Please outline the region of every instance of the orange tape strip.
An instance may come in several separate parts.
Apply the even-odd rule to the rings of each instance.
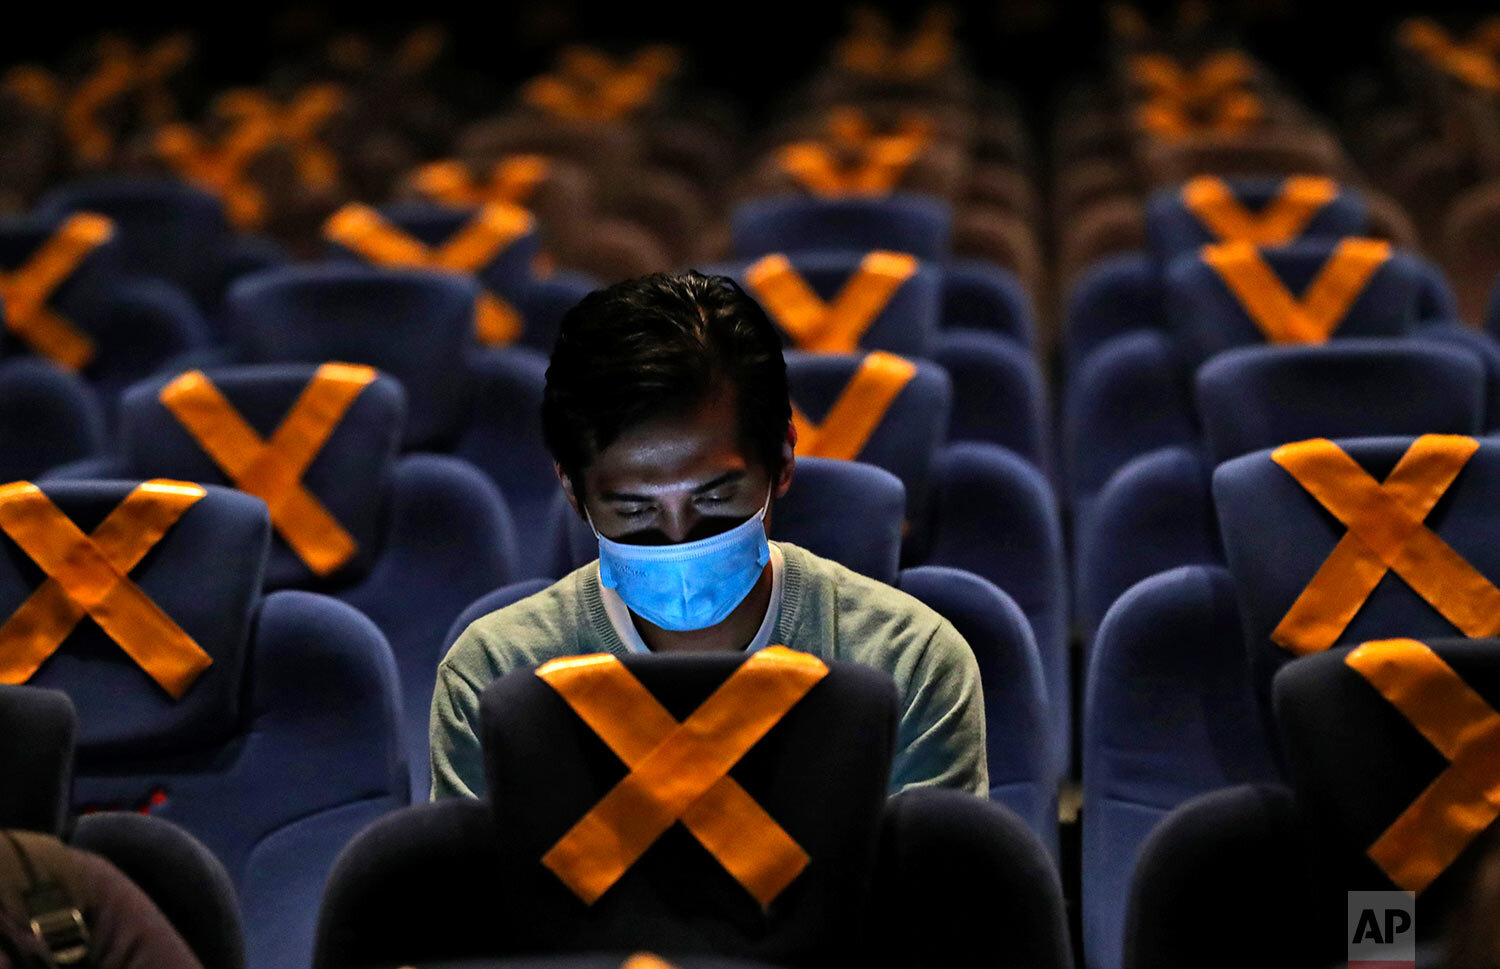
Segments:
[[[4,325],[31,348],[69,370],[80,370],[93,360],[96,350],[93,339],[46,305],[48,299],[78,268],[89,255],[113,235],[113,224],[105,217],[91,213],[78,213],[69,217],[55,233],[39,247],[25,265],[11,272],[0,274],[0,297],[4,302]]]
[[[334,573],[358,553],[357,543],[300,480],[356,398],[378,376],[371,367],[334,363],[321,365],[268,442],[263,440],[200,370],[188,372],[170,382],[158,397],[237,488],[265,500],[275,529],[310,570],[321,577]]]
[[[155,480],[139,485],[90,535],[85,535],[37,486],[25,481],[0,486],[0,527],[49,577],[0,628],[0,683],[25,683],[61,645],[85,613],[173,698],[178,700],[213,660],[127,576],[190,507],[207,495],[201,486],[182,482]]]
[[[906,173],[931,144],[931,132],[924,127],[918,126],[895,134],[869,136],[858,146],[845,148],[857,157],[848,165],[841,164],[827,145],[815,141],[799,142],[784,146],[777,155],[780,168],[810,193],[825,197],[837,197],[849,195],[882,195],[894,191]]]
[[[902,357],[876,350],[864,357],[854,375],[829,410],[821,424],[814,424],[793,404],[792,418],[798,434],[796,453],[800,456],[853,460],[857,458],[901,391],[917,373],[916,365]]]
[[[464,163],[450,160],[430,163],[419,168],[411,178],[412,187],[419,193],[435,201],[454,206],[464,206],[497,203],[524,206],[550,174],[550,160],[543,155],[521,154],[504,157],[494,164],[485,183],[477,183]]]
[[[325,225],[325,236],[359,254],[374,264],[424,268],[471,277],[516,240],[531,231],[535,223],[529,211],[500,202],[486,205],[440,247],[432,248],[389,224],[377,211],[355,202],[337,211]],[[481,290],[476,306],[476,328],[480,341],[488,346],[504,345],[519,339],[523,325],[519,312],[491,290]]]
[[[1368,854],[1400,888],[1422,893],[1500,813],[1500,715],[1425,644],[1407,639],[1364,643],[1346,656],[1346,664],[1364,676],[1451,763],[1368,849]]]
[[[823,353],[848,353],[856,350],[860,340],[904,283],[917,271],[918,261],[907,254],[877,251],[867,254],[831,304],[823,302],[783,254],[771,254],[757,261],[746,272],[746,282],[772,317],[801,350]]]
[[[1242,204],[1223,180],[1214,176],[1198,176],[1184,185],[1181,196],[1183,203],[1211,233],[1223,242],[1238,241],[1260,246],[1280,246],[1295,240],[1322,208],[1338,196],[1338,184],[1330,178],[1310,176],[1293,176],[1284,180],[1275,198],[1258,213],[1252,213]]]
[[[829,670],[818,658],[777,646],[752,654],[692,715],[679,724],[615,656],[605,654],[552,661],[536,671],[630,768],[631,773],[617,785],[543,857],[542,862],[588,905],[610,888],[673,823],[679,820],[763,907],[768,905],[808,864],[808,856],[727,773]]]
[[[1204,247],[1201,257],[1213,269],[1270,343],[1326,343],[1371,278],[1390,257],[1391,245],[1383,240],[1351,238],[1340,241],[1328,260],[1299,300],[1291,295],[1252,243],[1232,242]]]
[[[1500,634],[1500,590],[1422,523],[1478,448],[1478,442],[1466,436],[1424,435],[1413,443],[1382,485],[1378,483],[1332,441],[1317,439],[1287,445],[1274,451],[1271,458],[1349,529],[1272,633],[1271,640],[1298,655],[1325,649],[1334,645],[1387,571],[1393,571],[1460,631],[1469,638]]]

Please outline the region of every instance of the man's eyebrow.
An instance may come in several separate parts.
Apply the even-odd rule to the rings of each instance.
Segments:
[[[746,471],[741,469],[727,472],[701,485],[695,487],[692,493],[696,495],[710,491],[742,479],[746,476]],[[653,500],[655,496],[615,491],[605,491],[600,493],[600,499],[606,501],[647,503]]]

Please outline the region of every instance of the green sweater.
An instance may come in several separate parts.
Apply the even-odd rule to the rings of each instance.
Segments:
[[[901,710],[890,788],[892,792],[919,786],[940,786],[988,794],[983,704],[977,663],[967,643],[946,619],[908,595],[788,543],[778,543],[784,558],[782,607],[771,642],[827,659],[853,661],[884,670],[895,679]],[[440,664],[430,720],[432,797],[484,795],[485,779],[479,739],[479,695],[492,680],[513,670],[536,666],[558,657],[608,652],[624,657],[630,654],[611,625],[603,603],[597,562],[582,567],[541,592],[478,619],[468,627]]]

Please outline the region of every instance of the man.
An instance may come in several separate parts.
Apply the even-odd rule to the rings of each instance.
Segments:
[[[542,415],[544,434],[566,497],[599,537],[600,558],[539,593],[481,618],[468,627],[440,665],[430,727],[433,797],[484,794],[483,761],[477,737],[480,693],[497,676],[563,656],[608,652],[753,651],[774,643],[829,659],[857,661],[891,673],[902,705],[890,790],[936,785],[987,794],[983,709],[977,664],[968,645],[947,621],[911,597],[790,544],[767,542],[772,500],[785,494],[793,478],[795,437],[780,337],[764,312],[733,280],[690,273],[636,278],[590,294],[565,316],[547,373]]]

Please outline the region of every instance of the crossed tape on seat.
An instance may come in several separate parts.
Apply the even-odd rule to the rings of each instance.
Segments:
[[[917,373],[916,365],[902,357],[876,350],[864,357],[855,373],[833,404],[820,424],[815,424],[793,404],[792,419],[798,434],[796,452],[799,456],[853,460],[858,457],[900,392]]]
[[[852,195],[884,195],[894,191],[910,168],[932,144],[932,134],[929,126],[918,124],[893,133],[880,135],[867,134],[856,143],[842,143],[841,150],[848,158],[847,164],[840,157],[840,150],[818,141],[803,141],[784,146],[777,155],[780,168],[810,193],[823,197],[838,197]]]
[[[494,203],[483,206],[473,218],[439,247],[430,247],[387,222],[376,210],[355,202],[337,211],[325,224],[325,236],[377,265],[423,268],[471,277],[518,239],[532,231],[535,223],[530,213],[513,205]],[[476,303],[476,333],[486,346],[508,345],[520,337],[523,324],[519,312],[492,290],[482,289]]]
[[[1335,443],[1320,438],[1283,446],[1272,453],[1272,460],[1289,474],[1348,530],[1271,634],[1272,641],[1298,655],[1324,650],[1335,644],[1386,573],[1392,571],[1468,638],[1500,634],[1500,590],[1425,525],[1424,521],[1480,445],[1470,436],[1425,435],[1414,441],[1383,483],[1378,483]]]
[[[776,645],[751,655],[692,715],[679,723],[614,656],[606,654],[555,660],[536,671],[631,771],[545,854],[541,862],[588,905],[603,895],[675,821],[679,821],[764,908],[802,872],[810,858],[727,772],[829,671],[820,659]]]
[[[130,572],[189,509],[207,494],[201,486],[159,478],[139,485],[87,536],[38,488],[25,480],[0,486],[0,529],[49,576],[0,628],[0,683],[25,684],[60,646],[86,614],[174,699],[179,699],[212,662],[212,658],[128,577]]]
[[[88,166],[104,164],[115,151],[115,136],[100,121],[99,115],[106,106],[133,90],[142,92],[147,114],[155,113],[160,116],[146,119],[151,123],[161,123],[169,109],[158,102],[167,100],[161,89],[167,78],[188,60],[192,52],[191,42],[182,35],[165,38],[143,54],[124,44],[101,44],[101,60],[96,70],[78,85],[64,107],[61,120],[64,132],[77,158]]]
[[[1415,727],[1450,764],[1367,850],[1368,855],[1400,888],[1420,894],[1457,859],[1460,853],[1500,815],[1500,715],[1429,647],[1415,640],[1401,639],[1364,643],[1348,654],[1345,664],[1357,671]]]
[[[1382,240],[1351,238],[1341,240],[1300,299],[1292,296],[1252,242],[1231,242],[1203,247],[1200,258],[1213,269],[1247,315],[1270,343],[1317,344],[1328,340],[1371,279],[1391,256],[1391,244]]]
[[[1243,205],[1223,179],[1213,176],[1198,176],[1184,184],[1181,194],[1182,202],[1213,235],[1223,242],[1243,242],[1258,246],[1280,246],[1295,240],[1322,208],[1337,197],[1340,188],[1333,179],[1313,176],[1292,176],[1283,181],[1273,199],[1258,213],[1251,212]]]
[[[156,152],[178,175],[202,187],[220,199],[231,222],[240,229],[254,229],[264,223],[268,213],[268,202],[262,189],[249,178],[249,167],[273,142],[276,132],[271,122],[264,117],[252,117],[237,125],[218,143],[210,145],[195,131],[184,124],[169,125],[159,131],[156,138]]]
[[[1247,57],[1235,51],[1222,51],[1206,58],[1195,68],[1189,69],[1170,56],[1162,54],[1140,54],[1131,59],[1129,69],[1132,80],[1155,96],[1191,103],[1215,100],[1250,81],[1254,74],[1254,67]]]
[[[782,254],[764,256],[746,270],[746,282],[771,316],[800,350],[822,353],[846,353],[855,351],[863,335],[880,315],[899,289],[918,269],[918,261],[910,255],[875,250],[864,257],[855,273],[849,277],[832,303],[825,303]]]
[[[364,387],[377,378],[376,370],[366,366],[331,363],[320,366],[268,442],[263,440],[201,371],[190,371],[171,381],[160,393],[158,398],[237,488],[265,500],[276,531],[315,575],[326,576],[337,571],[359,552],[357,543],[300,480]]]
[[[46,304],[51,296],[78,268],[89,255],[113,235],[113,223],[105,217],[91,213],[76,213],[68,218],[20,268],[0,274],[0,296],[4,305],[4,325],[30,348],[68,370],[77,371],[88,365],[96,355],[94,340]]]
[[[856,26],[851,36],[840,44],[837,55],[840,65],[853,73],[894,80],[916,81],[931,78],[951,65],[955,55],[954,24],[950,13],[940,9],[927,11],[918,27],[904,44],[895,41],[889,21],[868,10],[858,10]]]
[[[1198,136],[1232,137],[1244,134],[1263,122],[1266,116],[1265,104],[1257,96],[1245,91],[1232,91],[1202,103],[1186,101],[1170,96],[1153,97],[1140,106],[1136,113],[1137,122],[1147,133],[1160,140],[1179,141]]]
[[[465,164],[456,160],[434,162],[420,167],[412,176],[411,184],[416,191],[431,200],[458,207],[499,203],[524,206],[550,174],[550,161],[545,155],[519,154],[503,157],[491,167],[486,182],[476,182]]]
[[[344,106],[344,94],[335,84],[312,84],[302,88],[285,104],[279,104],[260,91],[252,89],[233,90],[220,97],[215,106],[216,112],[240,125],[253,124],[267,126],[273,140],[291,146],[298,175],[304,185],[316,189],[326,189],[336,184],[339,168],[336,156],[318,137],[318,130]]]

